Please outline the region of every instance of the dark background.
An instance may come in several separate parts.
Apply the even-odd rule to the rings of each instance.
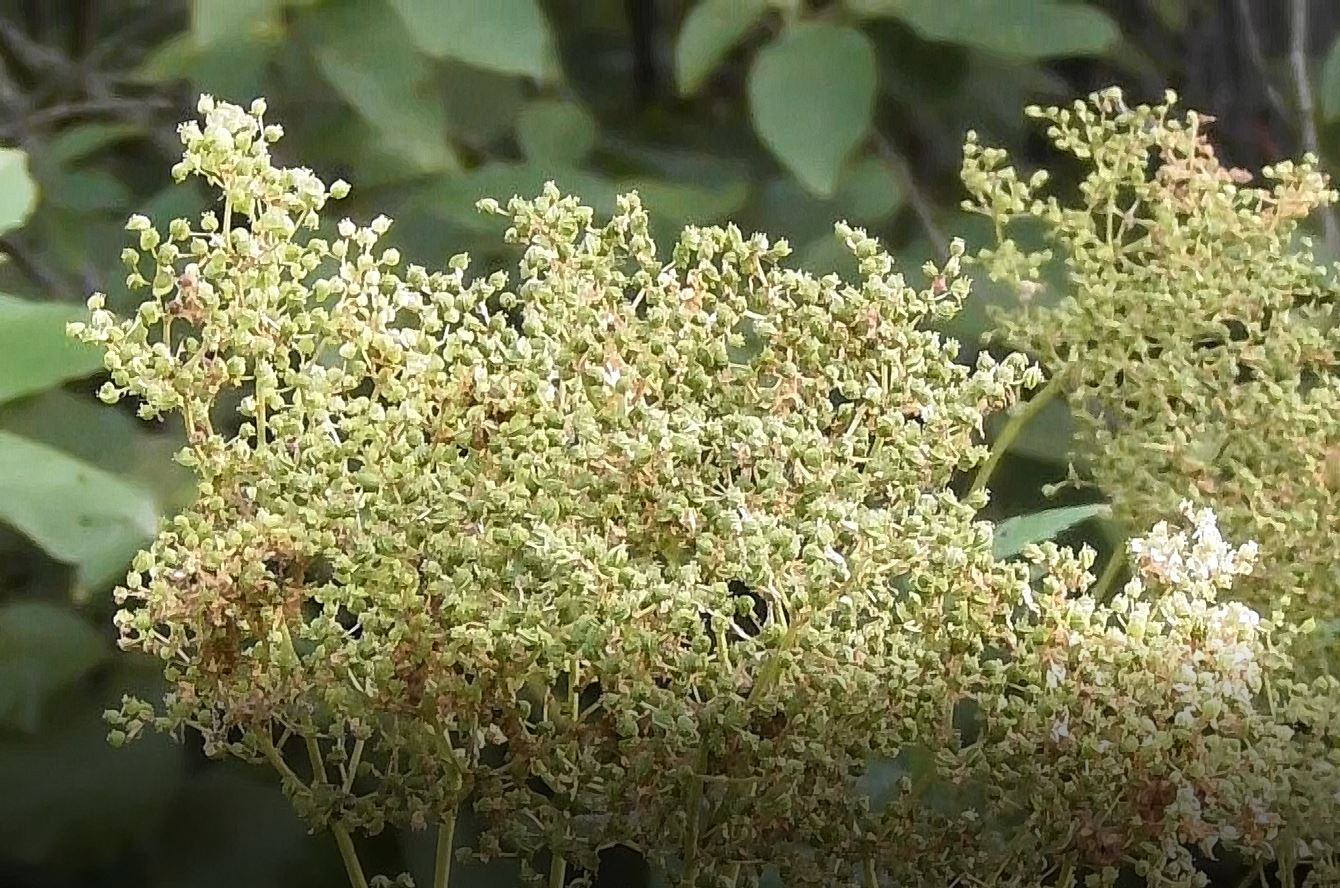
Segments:
[[[982,225],[958,211],[960,144],[968,127],[1038,164],[1051,160],[1021,113],[1024,104],[1062,102],[1116,82],[1136,101],[1157,101],[1166,87],[1217,119],[1213,136],[1228,162],[1249,167],[1314,149],[1332,167],[1340,157],[1340,3],[1293,0],[844,0],[559,0],[453,4],[424,0],[2,0],[0,25],[0,311],[0,886],[334,886],[345,879],[329,836],[308,837],[267,775],[205,760],[194,743],[154,738],[117,751],[107,746],[101,712],[132,687],[152,696],[157,666],[115,651],[110,591],[154,521],[189,497],[189,479],[169,462],[175,434],[96,402],[98,358],[67,344],[59,331],[91,291],[106,290],[114,307],[127,305],[118,259],[126,216],[134,210],[162,219],[201,211],[206,197],[191,186],[170,187],[176,123],[193,115],[198,92],[244,103],[261,94],[286,132],[279,159],[355,185],[344,211],[363,218],[383,211],[398,220],[394,236],[411,260],[437,265],[463,249],[490,257],[500,229],[472,211],[475,198],[535,192],[547,177],[605,209],[619,189],[640,188],[665,238],[684,224],[731,220],[790,238],[800,262],[825,271],[840,263],[830,225],[841,217],[872,229],[915,269],[956,234],[978,242]],[[1053,412],[1015,444],[994,514],[1012,514],[1039,500],[1039,486],[1063,476],[1068,438],[1065,412]],[[860,36],[877,60],[872,104],[844,58],[788,53],[785,37],[798,22],[819,22]],[[373,873],[409,869],[425,882],[431,839],[390,833],[367,843],[364,862]],[[951,331],[973,344],[988,327],[983,307],[1006,296],[985,284]],[[512,867],[460,868],[455,885],[514,885]],[[812,126],[816,109],[851,108],[852,137],[835,145],[833,127]],[[633,854],[613,859],[602,883],[634,886],[646,878]],[[1338,255],[1335,221],[1320,219],[1324,255]],[[781,59],[779,77],[759,75],[766,58]],[[775,102],[788,108],[780,141]],[[452,20],[443,7],[474,8]]]

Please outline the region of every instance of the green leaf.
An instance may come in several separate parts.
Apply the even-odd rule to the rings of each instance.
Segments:
[[[997,559],[1007,559],[1018,555],[1029,545],[1054,539],[1058,534],[1092,518],[1110,516],[1111,510],[1107,504],[1098,503],[1078,506],[1056,508],[1010,518],[999,523],[995,526],[993,553]]]
[[[834,226],[839,220],[866,227],[880,225],[899,209],[904,199],[899,182],[885,163],[871,155],[849,162],[843,169],[833,197],[825,199],[818,198],[790,177],[778,177],[763,184],[751,216],[752,223],[790,241],[797,250],[797,259],[803,267],[821,273],[837,271],[855,274],[855,262],[835,232]]]
[[[269,35],[278,24],[278,6],[275,0],[192,0],[191,36],[197,46],[203,47],[222,42],[241,41]]]
[[[52,558],[75,567],[78,592],[110,580],[128,564],[134,553],[156,533],[158,508],[153,496],[145,489],[48,446],[33,442],[7,431],[0,431],[0,520],[29,538]]]
[[[72,341],[65,333],[66,323],[86,319],[86,312],[72,305],[50,302],[33,302],[0,293],[0,403],[90,375],[102,369],[103,361],[100,348]]]
[[[834,200],[836,209],[849,221],[859,224],[866,224],[884,219],[901,206],[904,197],[901,184],[887,163],[878,157],[868,156],[852,163],[843,171]]]
[[[724,182],[710,188],[684,183],[646,177],[637,177],[619,180],[617,190],[622,193],[637,191],[643,203],[653,215],[653,225],[659,216],[678,231],[689,225],[704,225],[719,221],[734,214],[743,206],[748,196],[748,185],[740,180]]]
[[[452,132],[474,144],[486,145],[513,132],[514,124],[525,100],[524,89],[526,82],[523,78],[486,71],[453,61],[440,63],[442,84],[448,122]]]
[[[1009,448],[1009,453],[1043,462],[1064,464],[1072,458],[1072,450],[1077,429],[1074,418],[1068,405],[1061,398],[1050,402],[1024,426]],[[992,415],[987,421],[988,435],[994,438],[1009,419],[1009,413],[1003,411]]]
[[[660,247],[668,252],[672,249],[686,225],[705,225],[718,222],[734,216],[746,203],[749,193],[747,182],[738,179],[721,181],[710,187],[644,176],[619,180],[616,190],[621,193],[636,191],[651,214],[651,229],[654,238]]]
[[[538,80],[548,79],[551,69],[556,64],[552,57],[549,27],[536,0],[491,0],[487,4],[476,0],[389,0],[411,34],[411,43],[433,58],[449,58],[492,71],[529,76]]]
[[[335,91],[380,132],[387,146],[416,164],[423,171],[451,170],[460,165],[447,139],[445,101],[431,70],[417,54],[409,50],[413,38],[396,15],[369,15],[365,4],[345,3],[321,10],[314,18],[314,56],[318,66]]]
[[[877,756],[869,760],[865,771],[855,784],[856,792],[867,799],[872,812],[881,812],[903,795],[902,784],[904,780],[910,782],[910,795],[921,805],[938,814],[952,817],[962,814],[966,809],[980,807],[982,791],[980,786],[972,783],[956,784],[942,777],[934,752],[923,745],[907,745],[893,759]]]
[[[847,0],[847,6],[859,14],[873,17],[886,16],[898,18],[925,38],[933,41],[963,45],[1018,58],[1033,59],[1102,54],[1119,40],[1120,32],[1110,17],[1094,7],[1081,3],[1060,3],[1052,0],[892,0]]]
[[[173,455],[184,443],[184,437],[176,427],[169,433],[153,430],[150,424],[137,419],[129,411],[108,407],[90,396],[76,394],[60,389],[53,389],[0,406],[0,429],[56,449],[114,475],[122,476],[151,490],[163,506],[174,508],[186,505],[195,496],[194,474],[174,461]]]
[[[675,60],[677,87],[680,95],[687,96],[697,91],[726,54],[762,19],[769,9],[768,0],[702,0],[688,12],[675,43]]]
[[[115,212],[119,218],[124,217],[124,208],[132,202],[131,190],[119,179],[105,169],[92,168],[88,169],[63,169],[47,180],[46,201],[48,205],[80,213]]]
[[[758,54],[748,77],[748,96],[755,130],[772,153],[811,191],[822,196],[832,196],[847,158],[868,132],[873,113],[876,84],[876,63],[872,44],[858,29],[823,23],[803,23],[792,28]]]
[[[43,159],[58,166],[76,163],[114,144],[142,136],[144,131],[142,127],[134,125],[88,122],[67,127],[50,139],[44,146]]]
[[[204,888],[232,888],[241,884],[254,888],[274,888],[292,884],[294,871],[308,874],[331,868],[327,860],[337,856],[319,839],[312,839],[275,781],[267,781],[265,771],[230,762],[213,765],[189,777],[176,797],[160,837],[162,844],[152,856],[157,870],[164,874],[163,884]]]
[[[1340,35],[1334,41],[1328,53],[1322,69],[1319,89],[1322,118],[1326,123],[1340,118]]]
[[[418,209],[430,211],[467,231],[478,232],[495,232],[502,224],[498,218],[484,215],[476,210],[475,203],[482,198],[494,198],[504,203],[513,196],[533,197],[540,193],[546,181],[553,179],[564,192],[580,198],[599,212],[612,212],[617,191],[613,184],[600,176],[576,170],[555,171],[527,164],[491,163],[461,174],[444,176],[417,194],[412,205]]]
[[[27,156],[22,150],[0,147],[0,235],[23,225],[37,204],[37,189],[29,171]]]
[[[164,40],[131,74],[137,82],[158,87],[164,82],[189,81],[196,91],[208,93],[227,100],[244,104],[262,93],[279,45],[279,29],[264,33],[264,39],[257,39],[261,34],[216,41],[206,46],[200,46],[190,33],[182,33]]]
[[[0,607],[0,723],[32,733],[41,727],[43,706],[50,695],[74,681],[105,660],[111,650],[105,638],[69,608],[42,601],[16,601]]]
[[[576,166],[583,160],[594,146],[596,137],[596,122],[590,113],[577,102],[552,99],[541,99],[530,103],[523,108],[516,124],[517,139],[526,158],[533,163],[564,167]]]
[[[50,699],[45,729],[35,736],[0,737],[0,785],[5,786],[5,803],[0,805],[0,857],[49,866],[57,856],[65,866],[123,863],[128,849],[140,846],[157,833],[184,773],[182,749],[165,735],[151,734],[119,750],[108,745],[103,710],[117,705],[126,690],[148,700],[162,695],[161,682],[154,676],[162,666],[149,659],[117,657],[102,693],[91,695],[69,690]]]

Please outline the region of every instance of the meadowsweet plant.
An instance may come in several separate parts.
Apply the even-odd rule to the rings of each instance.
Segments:
[[[638,198],[627,194],[607,221],[550,186],[538,198],[480,205],[506,218],[519,273],[469,276],[465,255],[436,271],[403,263],[386,241],[390,220],[323,222],[348,186],[273,165],[263,101],[247,110],[203,97],[200,122],[184,124],[178,177],[199,176],[219,192],[220,208],[196,220],[130,220],[129,284],[149,293],[133,316],[117,318],[97,295],[74,335],[106,347],[107,401],[133,397],[145,417],[180,416],[189,440],[179,459],[197,473],[199,497],[139,556],[118,595],[122,646],[160,656],[170,690],[161,702],[129,701],[110,717],[114,743],[155,730],[200,733],[207,751],[272,767],[302,818],[334,835],[354,888],[366,885],[357,838],[390,827],[438,830],[433,885],[449,883],[459,814],[468,806],[485,826],[475,854],[518,856],[553,888],[592,876],[603,848],[629,844],[681,886],[753,884],[772,865],[788,884],[1112,884],[1123,867],[1157,884],[1198,885],[1197,854],[1229,849],[1254,863],[1306,860],[1315,881],[1334,871],[1335,683],[1299,684],[1276,644],[1293,630],[1218,596],[1256,563],[1255,549],[1223,542],[1209,513],[1186,510],[1192,533],[1163,524],[1132,547],[1138,577],[1111,603],[1090,594],[1092,554],[1034,545],[1023,561],[997,561],[982,490],[955,495],[955,479],[985,461],[982,420],[1043,381],[1022,355],[958,364],[956,343],[930,331],[968,296],[961,242],[923,291],[909,286],[878,243],[859,230],[837,227],[860,269],[854,282],[788,269],[786,245],[730,228],[687,228],[668,256],[659,256]]]
[[[1111,498],[1119,521],[1132,533],[1172,514],[1187,496],[1212,505],[1232,536],[1259,538],[1264,555],[1256,571],[1239,586],[1239,597],[1266,612],[1280,606],[1293,621],[1318,620],[1300,652],[1310,670],[1337,668],[1340,571],[1335,538],[1340,501],[1340,330],[1333,321],[1338,279],[1313,256],[1311,241],[1298,228],[1311,211],[1337,200],[1311,156],[1266,167],[1258,177],[1220,162],[1210,140],[1212,119],[1193,113],[1174,115],[1174,94],[1157,106],[1128,107],[1120,91],[1112,88],[1066,108],[1027,109],[1045,123],[1054,146],[1084,167],[1075,197],[1046,196],[1047,170],[1025,175],[998,149],[982,146],[969,134],[962,175],[971,197],[965,206],[993,220],[997,241],[975,257],[991,277],[1017,286],[1024,305],[1000,317],[1001,341],[1036,355],[1053,379],[1047,395],[1065,394],[1081,424],[1077,452],[1093,482]],[[1021,224],[1040,224],[1055,251],[1029,252],[1012,237]],[[1066,291],[1049,295],[1042,272],[1051,262],[1064,262]]]

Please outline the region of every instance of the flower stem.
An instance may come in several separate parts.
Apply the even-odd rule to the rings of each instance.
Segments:
[[[368,884],[351,837],[347,829],[339,824],[332,824],[331,830],[335,838],[351,884],[351,888],[368,888]]]
[[[456,811],[454,807],[447,817],[439,826],[436,845],[434,865],[433,888],[447,888],[450,878],[456,819]]]
[[[551,852],[551,858],[548,882],[548,888],[563,888],[566,880],[566,859],[554,852]]]
[[[684,843],[684,872],[681,882],[682,888],[693,888],[697,880],[698,872],[698,848],[700,825],[700,812],[703,783],[701,776],[695,774],[691,783],[688,804],[686,833]]]
[[[864,884],[865,888],[878,888],[879,884],[878,882],[877,873],[873,856],[867,855],[864,859],[863,866]]]
[[[994,471],[1008,449],[1024,428],[1036,415],[1062,391],[1062,376],[1058,374],[1054,376],[1022,408],[1012,415],[993,444],[989,457],[979,470],[970,488],[969,493],[976,493],[986,487]]]
[[[1094,600],[1106,602],[1110,597],[1110,589],[1115,582],[1125,564],[1124,551],[1124,542],[1121,542],[1110,556],[1101,574],[1092,588],[1091,595]]]

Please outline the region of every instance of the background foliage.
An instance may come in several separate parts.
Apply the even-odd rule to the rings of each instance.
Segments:
[[[1340,161],[1340,14],[1331,3],[1300,0],[545,0],[104,0],[7,0],[0,7],[0,335],[0,885],[323,885],[343,879],[328,837],[308,840],[277,789],[156,737],[119,751],[108,748],[100,713],[128,687],[150,686],[157,669],[113,650],[108,591],[161,516],[189,497],[185,475],[170,462],[174,433],[97,404],[99,355],[66,340],[63,329],[92,289],[126,307],[118,259],[129,212],[165,217],[199,212],[186,189],[165,190],[178,147],[173,129],[202,90],[242,103],[262,93],[289,130],[281,155],[356,185],[352,215],[392,214],[407,259],[440,264],[453,252],[490,250],[500,224],[473,211],[475,198],[535,192],[549,177],[607,212],[617,191],[637,188],[664,228],[729,219],[790,238],[805,266],[828,271],[840,262],[830,228],[835,218],[866,226],[896,248],[912,272],[957,234],[980,246],[982,222],[958,210],[960,145],[966,128],[1039,163],[1051,160],[1025,127],[1024,104],[1062,101],[1112,82],[1143,102],[1177,88],[1186,104],[1217,116],[1214,136],[1227,163],[1250,167],[1308,149]],[[992,510],[999,517],[1026,515],[1042,506],[1037,490],[1064,477],[1068,426],[1063,408],[1052,407],[1015,442]],[[1010,523],[1002,541],[1060,531],[1104,546],[1101,508],[1062,500],[1077,509]],[[429,839],[388,834],[369,852],[374,870],[426,872]],[[950,331],[974,344],[987,326],[985,307],[1004,293],[979,283],[976,298]],[[607,884],[637,884],[645,878],[631,853],[606,871]],[[463,866],[458,884],[513,884],[505,865],[485,872]],[[1323,219],[1326,250],[1337,255],[1336,223]]]

